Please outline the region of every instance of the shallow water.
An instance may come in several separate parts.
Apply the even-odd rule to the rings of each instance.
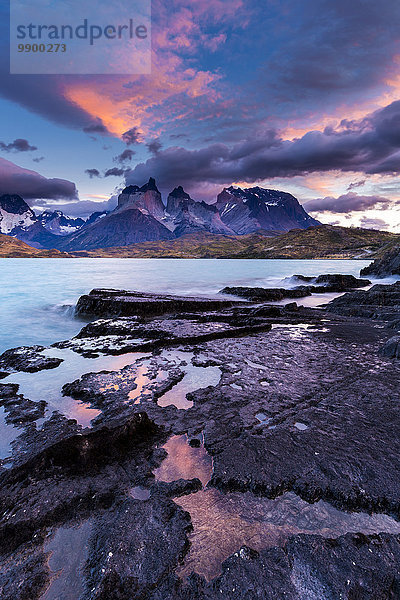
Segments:
[[[209,580],[220,574],[222,562],[244,545],[259,550],[275,546],[283,546],[289,537],[298,533],[315,534],[335,538],[349,532],[361,532],[365,534],[372,534],[380,532],[400,533],[400,523],[383,514],[347,513],[336,509],[323,500],[311,505],[292,493],[287,493],[273,500],[257,497],[249,492],[224,494],[215,489],[206,489],[193,494],[174,499],[176,503],[190,513],[194,531],[188,536],[192,546],[183,564],[176,573],[184,578],[194,571],[205,576]]]
[[[191,361],[193,354],[191,353],[176,351],[168,351],[161,354],[170,360],[179,359],[187,364],[179,367],[186,373],[182,380],[175,385],[158,399],[158,405],[162,407],[173,405],[180,409],[185,410],[193,406],[193,401],[187,399],[188,394],[200,389],[218,385],[221,378],[222,373],[220,368],[215,366],[201,367],[193,365]]]
[[[194,530],[189,536],[191,546],[182,566],[178,567],[177,574],[184,579],[193,571],[198,573],[210,580],[220,574],[223,561],[244,545],[259,550],[275,546],[283,546],[290,536],[300,533],[320,535],[335,538],[350,532],[360,532],[366,534],[372,534],[380,532],[400,533],[400,522],[384,514],[349,513],[338,510],[326,502],[320,501],[312,505],[290,492],[284,494],[275,499],[258,497],[250,492],[225,494],[214,488],[205,488],[212,476],[212,460],[202,445],[198,448],[193,448],[189,445],[187,435],[171,437],[163,447],[169,454],[154,473],[157,480],[171,482],[180,478],[189,479],[197,477],[202,481],[203,487],[201,491],[174,499],[177,504],[190,513]],[[260,419],[265,415],[259,413]]]
[[[225,286],[240,286],[291,287],[294,283],[286,279],[297,273],[308,275],[317,275],[325,273],[338,273],[358,275],[361,268],[367,265],[370,261],[350,260],[228,260],[121,259],[0,259],[0,352],[12,347],[36,344],[47,345],[76,335],[83,323],[73,318],[72,308],[81,295],[96,287],[103,287],[191,295],[196,294],[213,296]]]
[[[5,418],[6,413],[4,407],[0,407],[0,459],[4,459],[10,456],[12,450],[11,443],[21,434],[21,430],[11,425],[6,423]]]
[[[92,529],[91,521],[87,521],[78,526],[68,527],[60,527],[49,539],[45,545],[44,551],[50,553],[48,562],[51,573],[51,582],[45,593],[42,595],[41,600],[78,600],[84,591],[83,582],[83,570],[87,556],[87,545]]]
[[[85,427],[89,426],[91,421],[100,414],[100,410],[89,408],[88,404],[82,403],[62,394],[62,386],[79,378],[84,374],[89,372],[112,371],[119,370],[141,358],[144,354],[130,353],[119,356],[102,356],[93,359],[84,357],[68,349],[52,349],[44,351],[45,356],[64,358],[63,362],[55,369],[40,371],[36,373],[15,373],[2,380],[3,383],[15,383],[19,385],[18,393],[35,402],[43,400],[47,401],[46,416],[50,416],[55,409],[69,418],[76,419],[78,423]]]

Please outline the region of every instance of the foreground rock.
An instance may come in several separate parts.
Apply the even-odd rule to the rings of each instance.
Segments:
[[[106,290],[96,289],[91,291],[89,295],[82,296],[79,300],[76,307],[76,313],[79,315],[104,316],[156,316],[184,311],[199,312],[206,310],[216,310],[231,306],[235,304],[235,300],[225,300],[189,297],[183,296],[182,297],[156,294],[139,292],[129,292],[122,290]]]
[[[43,354],[45,347],[41,346],[33,346],[31,347],[20,347],[11,349],[4,352],[0,357],[0,371],[4,374],[18,371],[22,371],[32,373],[48,369],[53,369],[59,366],[62,362],[61,358],[48,357]]]
[[[293,276],[292,280],[307,283],[293,288],[265,288],[243,287],[226,287],[219,292],[222,294],[228,294],[238,296],[254,302],[264,302],[279,301],[288,298],[301,298],[309,296],[313,293],[338,293],[362,287],[366,287],[372,283],[368,280],[364,279],[358,279],[351,275],[329,274],[314,277],[299,275]]]
[[[375,285],[370,289],[366,291],[357,291],[345,294],[329,303],[327,310],[330,312],[347,316],[354,316],[373,319],[379,319],[390,322],[400,320],[400,282],[391,285],[379,284]]]
[[[396,475],[400,470],[399,411],[400,366],[378,348],[393,345],[393,331],[377,321],[319,309],[242,302],[176,298],[101,291],[85,296],[82,304],[100,312],[132,310],[132,314],[101,319],[85,325],[77,337],[56,345],[90,356],[142,349],[120,369],[88,372],[74,381],[60,381],[65,396],[83,410],[96,409],[96,417],[86,429],[61,410],[52,412],[44,399],[38,404],[21,395],[11,377],[0,388],[0,403],[6,422],[19,427],[7,469],[0,467],[0,598],[7,600],[39,600],[48,589],[49,597],[60,597],[69,589],[80,600],[142,599],[147,600],[197,600],[262,598],[300,600],[345,599],[394,600],[400,593],[400,482]],[[311,509],[319,518],[304,528],[304,512],[292,516],[294,534],[280,536],[281,520],[273,521],[264,505],[287,492]],[[197,529],[194,508],[184,510],[178,503],[198,497],[213,492],[213,513],[202,519],[222,542],[208,552],[206,531]],[[342,516],[361,512],[368,529],[343,529],[333,536],[318,509],[320,499]],[[342,307],[349,307],[350,299],[365,294],[366,304],[351,299],[352,306],[368,306],[372,297],[375,313],[397,306],[398,285],[389,289],[351,292]],[[190,553],[196,545],[203,544],[203,555],[214,557],[217,576],[207,582]],[[228,524],[243,536],[231,556],[224,554],[222,540]],[[252,514],[248,514],[242,503],[239,515],[231,496],[252,497]],[[263,534],[255,551],[255,529],[261,520],[271,535]],[[192,563],[194,572],[185,580],[180,569]],[[170,444],[186,436],[186,443]],[[152,310],[167,313],[151,317]],[[316,535],[298,533],[307,529]]]
[[[382,256],[376,259],[368,266],[361,270],[361,275],[372,275],[376,277],[384,277],[396,275],[400,275],[400,249],[398,243],[393,243],[388,246],[387,250],[382,252]]]

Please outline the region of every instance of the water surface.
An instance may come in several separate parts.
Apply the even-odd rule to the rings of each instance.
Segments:
[[[75,305],[79,296],[97,287],[115,288],[189,295],[197,294],[213,296],[225,286],[259,286],[270,287],[291,285],[286,279],[294,274],[315,275],[326,273],[338,273],[358,275],[361,268],[367,265],[370,261],[354,260],[274,260],[230,259],[226,260],[210,259],[99,259],[91,258],[69,259],[4,259],[0,260],[0,352],[11,347],[36,344],[46,345],[74,336],[80,329],[83,323],[73,318],[71,307]]]

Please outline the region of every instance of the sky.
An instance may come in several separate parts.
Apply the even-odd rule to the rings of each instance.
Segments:
[[[0,85],[0,193],[20,193],[36,211],[58,208],[73,216],[85,216],[95,211],[113,208],[119,191],[127,184],[142,184],[153,176],[164,196],[179,184],[197,200],[214,201],[222,188],[231,185],[246,187],[257,185],[293,193],[312,215],[325,223],[400,231],[400,3],[396,0],[384,0],[381,4],[371,0],[173,0],[152,2],[152,54],[151,75],[9,75],[8,4],[1,0]]]

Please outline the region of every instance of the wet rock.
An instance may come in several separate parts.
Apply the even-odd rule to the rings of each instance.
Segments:
[[[396,358],[396,359],[400,358],[400,334],[389,339],[379,351],[380,355],[391,359]]]
[[[189,516],[170,500],[159,497],[154,497],[144,503],[129,499],[108,512],[98,519],[89,546],[89,556],[86,567],[87,579],[87,592],[84,596],[84,600],[109,600],[113,598],[128,600],[135,598],[147,598],[155,588],[161,584],[162,580],[172,573],[188,549],[187,533],[191,528]]]
[[[46,402],[42,401],[38,403],[32,401],[17,393],[19,385],[14,384],[0,384],[0,406],[4,406],[6,413],[6,422],[15,426],[21,426],[27,423],[36,421],[44,417]]]
[[[0,557],[0,597],[4,600],[35,600],[40,598],[49,581],[49,575],[46,556],[43,552],[41,547],[36,544],[30,544],[25,548],[21,549],[5,559]]]
[[[394,247],[388,248],[386,252],[384,252],[383,256],[374,260],[370,265],[362,269],[360,273],[362,275],[373,275],[377,277],[384,277],[394,275],[400,275],[400,255],[399,246],[395,245]]]
[[[273,548],[256,553],[245,546],[224,562],[222,575],[208,584],[202,577],[192,575],[181,592],[169,597],[176,599],[182,597],[192,600],[229,600],[233,598],[240,600],[254,599],[273,600],[284,598],[291,600],[317,600],[342,598],[350,600],[371,600],[396,598],[400,592],[400,578],[397,566],[400,560],[400,537],[383,534],[372,536],[365,536],[358,534],[348,534],[335,540],[324,539],[318,536],[299,535],[292,537],[283,549]],[[157,600],[167,596],[154,595]]]
[[[205,310],[216,310],[234,305],[237,301],[231,300],[223,300],[191,297],[166,295],[120,290],[108,290],[96,289],[79,298],[76,308],[76,315],[115,316],[142,316],[146,317],[176,313],[185,311],[198,312]]]
[[[347,316],[357,316],[365,318],[380,319],[390,321],[398,319],[400,312],[400,282],[390,285],[378,284],[366,291],[355,291],[344,295],[331,301],[326,308],[329,312]]]
[[[152,496],[161,494],[173,498],[194,493],[202,489],[202,483],[199,478],[194,478],[190,480],[181,479],[171,482],[163,482],[159,481],[151,490]]]
[[[20,347],[11,349],[4,352],[0,357],[0,369],[6,371],[9,373],[21,371],[32,373],[47,369],[53,369],[59,366],[63,361],[59,358],[53,358],[44,356],[42,353],[46,348],[42,346],[33,346],[29,347]]]
[[[371,284],[371,280],[357,278],[352,275],[332,274],[325,274],[318,276],[315,280],[315,285],[323,285],[330,289],[330,291],[344,291],[353,288],[357,288],[366,287]]]
[[[301,287],[298,289],[270,288],[244,287],[225,287],[218,293],[237,296],[255,302],[279,301],[288,298],[302,298],[311,295],[311,293],[307,287]]]
[[[41,528],[71,519],[78,513],[83,517],[87,512],[110,506],[115,499],[130,488],[136,481],[140,483],[151,480],[151,470],[159,464],[160,458],[152,460],[152,447],[163,438],[159,430],[142,412],[113,425],[103,426],[84,432],[73,422],[54,416],[53,427],[48,427],[43,431],[26,432],[29,443],[25,453],[19,456],[12,468],[0,473],[0,552],[12,551],[23,542],[27,541]],[[41,442],[32,445],[31,438],[33,432]],[[45,430],[56,430],[51,437]]]

